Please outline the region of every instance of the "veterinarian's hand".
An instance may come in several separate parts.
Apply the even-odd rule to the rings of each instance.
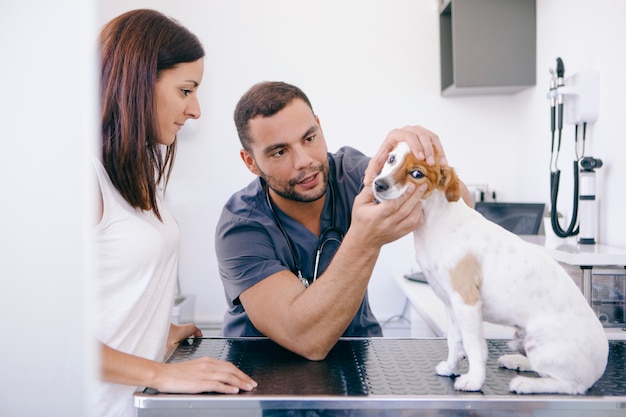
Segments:
[[[376,154],[371,160],[365,172],[364,182],[365,188],[370,187],[374,179],[380,172],[390,152],[398,142],[406,142],[409,146],[413,154],[420,160],[426,160],[429,165],[435,165],[435,152],[438,156],[440,165],[444,166],[448,165],[443,148],[438,136],[434,133],[420,126],[407,126],[402,128],[392,130],[387,136],[385,140]]]
[[[421,199],[427,187],[416,188],[414,184],[410,184],[406,192],[398,198],[378,204],[374,199],[374,195],[371,187],[365,187],[355,199],[353,206],[351,232],[359,235],[362,242],[370,242],[375,245],[380,246],[396,240],[415,230],[423,223],[423,213],[421,203]]]

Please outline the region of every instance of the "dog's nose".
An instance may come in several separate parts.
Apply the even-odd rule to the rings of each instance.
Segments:
[[[389,187],[389,185],[386,180],[381,179],[379,179],[374,182],[376,192],[382,192],[386,191]]]

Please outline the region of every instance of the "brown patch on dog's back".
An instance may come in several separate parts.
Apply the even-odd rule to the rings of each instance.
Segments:
[[[450,271],[451,284],[453,288],[462,298],[466,305],[475,305],[480,299],[480,288],[482,281],[482,274],[480,262],[474,254],[466,254]]]

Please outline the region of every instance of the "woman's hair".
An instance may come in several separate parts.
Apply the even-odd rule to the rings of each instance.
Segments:
[[[307,96],[300,88],[283,82],[273,81],[266,81],[254,85],[242,96],[236,106],[234,114],[234,120],[242,147],[251,153],[252,139],[248,132],[248,125],[250,120],[258,116],[265,117],[270,117],[282,110],[295,99],[301,99],[313,110],[312,106]]]
[[[204,50],[197,37],[176,21],[155,10],[141,9],[127,12],[115,18],[103,27],[99,37],[101,60],[100,68],[101,76],[100,84],[102,136],[102,162],[113,184],[132,206],[144,210],[153,209],[157,217],[161,219],[156,200],[157,186],[162,180],[167,184],[171,171],[176,149],[176,140],[169,147],[158,144],[158,126],[156,113],[155,84],[162,72],[175,68],[178,64],[192,62],[204,57]]]

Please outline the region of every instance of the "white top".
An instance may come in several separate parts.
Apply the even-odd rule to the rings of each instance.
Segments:
[[[153,211],[145,211],[131,207],[114,186],[100,161],[93,159],[102,195],[104,209],[102,219],[95,229],[95,239],[98,305],[96,339],[117,350],[152,360],[163,361],[175,289],[178,265],[179,231],[177,223],[159,198],[158,205],[163,222],[159,221]],[[132,396],[137,387],[100,382],[97,394],[97,416],[132,416],[136,414]]]

